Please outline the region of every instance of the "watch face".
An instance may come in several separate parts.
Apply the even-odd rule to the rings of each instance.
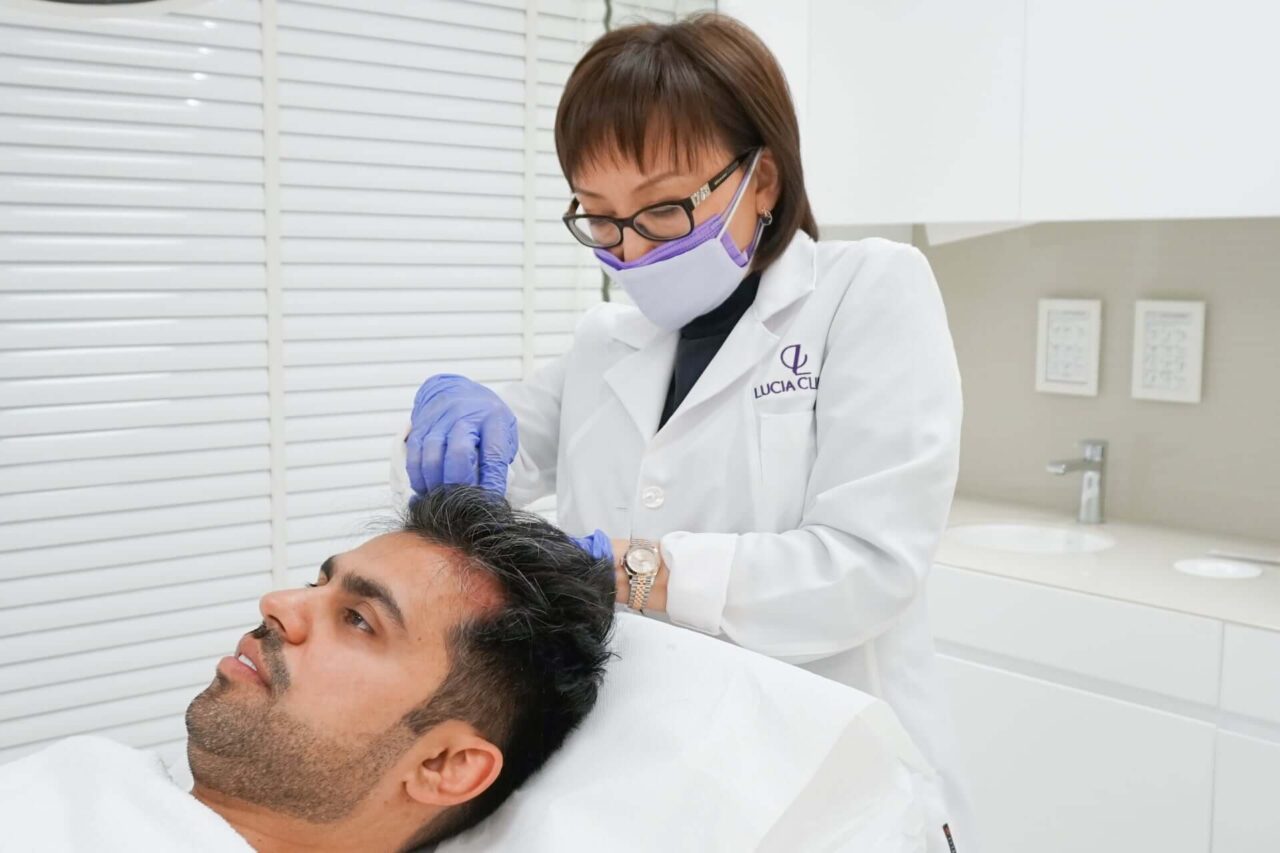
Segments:
[[[646,547],[636,547],[628,551],[625,558],[627,567],[633,572],[644,575],[651,574],[657,572],[659,565],[659,555],[654,549]]]

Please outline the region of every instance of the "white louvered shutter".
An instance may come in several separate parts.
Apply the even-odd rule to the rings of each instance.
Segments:
[[[258,622],[257,599],[272,586],[311,580],[322,559],[365,538],[371,515],[385,512],[389,436],[406,420],[417,385],[432,372],[459,372],[492,384],[517,378],[567,349],[579,313],[599,299],[600,269],[559,223],[569,193],[554,156],[553,116],[563,83],[580,53],[601,31],[601,0],[540,0],[531,13],[523,0],[213,0],[178,13],[120,18],[39,15],[0,8],[0,763],[72,734],[97,732],[173,756],[184,736],[183,711],[242,633]],[[616,4],[615,24],[642,16],[659,21],[707,4],[672,3]]]
[[[288,516],[288,564],[293,581],[311,580],[323,559],[365,538],[370,512],[386,509],[390,436],[407,420],[418,385],[433,372],[457,372],[481,381],[504,382],[522,377],[525,149],[526,13],[523,2],[478,3],[387,0],[296,2],[280,0],[279,48]]]
[[[184,736],[182,711],[256,614],[256,599],[270,587],[266,286],[264,264],[261,50],[256,2],[221,0],[195,14],[113,21],[0,13],[0,762],[69,734],[97,731],[143,747],[174,743]]]

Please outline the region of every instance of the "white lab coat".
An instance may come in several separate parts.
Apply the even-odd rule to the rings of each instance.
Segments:
[[[498,390],[519,421],[519,453],[511,469],[508,497],[518,506],[555,492],[559,525],[576,536],[600,528],[610,536],[657,539],[670,572],[667,616],[673,622],[801,666],[887,700],[938,772],[958,853],[974,851],[965,798],[958,783],[952,735],[927,616],[925,586],[934,552],[946,522],[957,476],[962,405],[958,370],[940,292],[925,258],[913,247],[880,239],[816,243],[800,232],[762,277],[757,297],[688,395],[660,432],[657,427],[672,372],[678,334],[660,331],[632,306],[604,303],[583,316],[570,351],[522,382]],[[931,849],[948,850],[939,830]]]

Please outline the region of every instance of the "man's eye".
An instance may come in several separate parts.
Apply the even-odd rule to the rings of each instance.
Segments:
[[[346,621],[359,629],[371,634],[373,633],[372,627],[359,612],[349,608],[345,610]]]
[[[314,588],[318,586],[318,583],[312,582],[308,582],[303,585],[307,588]]]

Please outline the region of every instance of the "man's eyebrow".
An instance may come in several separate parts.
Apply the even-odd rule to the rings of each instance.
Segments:
[[[380,582],[352,572],[342,572],[341,581],[344,590],[353,595],[369,599],[386,611],[402,630],[407,630],[403,614],[390,590]],[[326,580],[332,580],[336,567],[335,556],[325,560],[320,569]]]
[[[392,618],[403,631],[407,628],[402,612],[389,589],[379,582],[351,572],[345,572],[341,577],[343,588],[348,592],[354,595],[366,598],[381,606]]]

